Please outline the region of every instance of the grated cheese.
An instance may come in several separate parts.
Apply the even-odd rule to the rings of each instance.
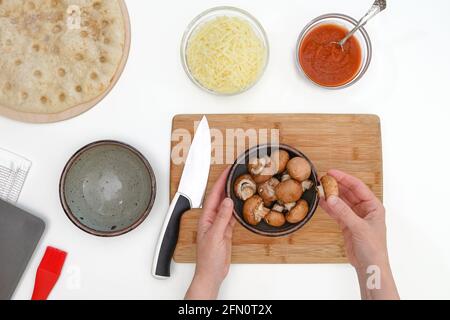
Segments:
[[[262,40],[257,35],[250,24],[242,18],[222,16],[207,22],[199,28],[191,37],[188,44],[187,53],[187,60],[188,66],[194,78],[204,87],[215,92],[225,94],[232,94],[240,92],[251,86],[257,81],[265,66],[267,57],[267,51]]]

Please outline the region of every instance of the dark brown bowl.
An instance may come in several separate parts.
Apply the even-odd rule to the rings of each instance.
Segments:
[[[88,145],[75,153],[64,168],[61,178],[59,188],[61,204],[67,216],[78,228],[92,235],[103,237],[113,237],[125,234],[135,229],[147,218],[154,204],[156,193],[156,179],[151,166],[144,156],[137,150],[129,145],[115,141],[99,141]]]
[[[260,145],[248,150],[237,159],[232,167],[227,180],[226,191],[227,197],[231,198],[234,202],[234,216],[245,228],[259,235],[270,237],[281,237],[289,235],[299,230],[309,222],[318,208],[320,198],[317,192],[317,187],[320,184],[317,172],[312,162],[301,152],[296,149],[286,145]],[[302,199],[308,202],[309,207],[309,211],[306,218],[302,221],[296,224],[287,223],[283,226],[279,228],[273,227],[262,221],[259,225],[255,226],[251,225],[245,221],[242,213],[244,202],[237,197],[234,191],[235,180],[244,174],[248,173],[247,165],[252,158],[266,155],[270,156],[273,150],[284,150],[288,152],[291,157],[300,157],[304,158],[311,164],[312,172],[310,180],[314,182],[314,187],[304,193]]]

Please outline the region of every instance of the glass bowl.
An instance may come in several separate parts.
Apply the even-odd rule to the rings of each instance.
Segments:
[[[223,96],[231,96],[243,93],[256,85],[262,77],[267,67],[269,59],[269,44],[266,32],[260,23],[250,13],[238,8],[227,6],[221,6],[212,8],[198,15],[188,26],[183,36],[181,47],[181,58],[184,69],[191,81],[200,88],[210,93]],[[192,35],[203,25],[207,22],[219,17],[224,17],[222,16],[232,17],[236,17],[244,20],[250,24],[255,33],[261,40],[266,50],[266,59],[262,70],[257,79],[251,84],[242,90],[238,91],[239,92],[227,93],[217,92],[202,85],[193,75],[189,67],[187,59],[187,49]]]
[[[370,65],[372,57],[372,46],[369,35],[364,28],[360,28],[354,35],[360,44],[361,48],[362,58],[360,69],[353,79],[347,83],[339,86],[325,86],[317,83],[309,77],[303,69],[300,62],[300,49],[303,41],[310,31],[321,25],[328,24],[335,24],[343,27],[350,31],[352,29],[358,24],[358,21],[347,15],[333,13],[335,14],[327,14],[319,16],[310,22],[302,31],[298,39],[295,57],[298,70],[308,79],[314,84],[320,87],[328,89],[339,89],[346,88],[356,83],[364,76]]]

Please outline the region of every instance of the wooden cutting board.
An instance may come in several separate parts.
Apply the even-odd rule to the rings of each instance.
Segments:
[[[259,115],[208,115],[213,137],[213,161],[208,186],[208,193],[220,174],[230,163],[226,164],[224,160],[226,154],[234,160],[240,152],[264,141],[264,135],[270,137],[270,133],[279,131],[280,142],[294,147],[306,154],[315,165],[320,175],[324,174],[330,169],[339,169],[361,178],[382,200],[383,192],[382,149],[380,119],[373,115],[332,115],[298,114],[273,115],[263,114]],[[263,237],[252,233],[240,225],[236,226],[233,239],[232,263],[290,263],[294,264],[309,263],[347,263],[342,234],[338,226],[320,207],[311,221],[302,229],[288,237],[280,238]],[[197,223],[202,210],[192,210],[184,215],[181,224],[179,240],[174,258],[177,263],[195,263]],[[195,123],[201,120],[202,115],[179,115],[173,119],[172,155],[185,155],[191,142],[185,138],[195,132]],[[184,165],[171,161],[171,198],[176,193]],[[234,133],[246,132],[251,136],[256,132],[262,137],[257,141],[247,140],[244,147],[232,142]],[[268,142],[274,141],[269,138]]]

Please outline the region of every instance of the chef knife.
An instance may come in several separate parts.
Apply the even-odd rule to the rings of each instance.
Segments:
[[[207,118],[204,116],[196,131],[193,141],[191,145],[177,192],[170,206],[156,247],[153,265],[153,276],[159,279],[166,279],[170,277],[170,271],[171,263],[178,239],[181,218],[184,213],[193,208],[200,208],[208,181],[211,163],[211,137],[210,130]]]

